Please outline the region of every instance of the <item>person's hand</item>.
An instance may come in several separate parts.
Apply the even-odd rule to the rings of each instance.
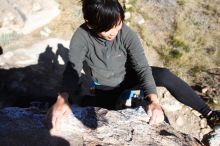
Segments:
[[[147,113],[149,116],[150,117],[149,124],[152,125],[158,124],[164,121],[164,114],[162,109],[160,105],[156,95],[154,93],[151,97],[150,95],[149,97],[151,101],[150,100],[150,104],[146,105],[148,106],[147,109],[148,109]]]
[[[72,111],[68,102],[68,94],[66,93],[61,93],[57,98],[57,100],[55,104],[49,109],[47,113],[47,117],[48,125],[52,132],[53,131],[59,131],[60,129],[60,124],[61,120],[63,117],[68,115],[71,114]]]

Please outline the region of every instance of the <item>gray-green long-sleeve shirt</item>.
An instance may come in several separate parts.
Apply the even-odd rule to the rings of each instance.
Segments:
[[[81,71],[83,66],[83,60],[87,63],[89,67],[92,79],[99,84],[107,86],[114,87],[118,86],[124,79],[126,72],[126,62],[128,58],[131,66],[136,72],[140,82],[140,86],[143,90],[145,95],[146,96],[153,93],[156,94],[156,86],[152,74],[151,69],[144,54],[144,50],[138,37],[136,33],[129,28],[126,24],[123,24],[121,29],[118,33],[116,37],[111,41],[106,40],[100,37],[96,34],[91,32],[86,26],[86,24],[82,24],[75,32],[71,40],[70,45],[69,57],[70,65],[73,70],[72,74],[76,77],[69,78],[65,77],[72,72],[67,71],[64,73],[64,80],[63,84],[66,89],[74,91],[77,87],[78,83],[78,80],[81,75]]]

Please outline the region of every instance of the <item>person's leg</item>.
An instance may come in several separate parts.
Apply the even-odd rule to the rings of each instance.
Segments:
[[[117,97],[113,95],[112,92],[107,92],[99,91],[99,93],[95,96],[90,96],[88,95],[80,97],[81,98],[79,103],[77,104],[84,107],[88,106],[95,107],[99,107],[109,109],[113,109],[115,108],[116,98],[114,97]]]
[[[186,105],[196,110],[202,114],[203,116],[207,116],[211,111],[211,110],[207,104],[198,96],[188,84],[165,68],[156,67],[152,67],[152,72],[155,82],[157,86],[162,86],[166,88],[177,100]]]
[[[75,100],[74,102],[79,105],[85,107],[85,106],[100,107],[110,109],[114,109],[115,107],[116,102],[122,91],[121,90],[119,87],[112,87],[101,85],[95,85],[95,84],[91,77],[89,76],[83,75],[85,76],[81,77],[81,81],[80,85],[81,85],[80,89],[79,94]]]
[[[83,89],[79,92],[84,92],[83,90],[89,90],[90,93],[86,95],[84,95],[84,93],[81,94],[84,96],[79,97],[78,100],[78,104],[81,106],[90,106],[101,107],[109,109],[114,109],[115,104],[117,100],[117,99],[122,91],[117,87],[112,87],[101,85],[96,85],[91,76],[92,75],[91,70],[88,64],[84,60],[83,65],[83,69],[85,73],[80,79],[81,81],[81,89]]]
[[[116,105],[118,102],[119,98],[121,98],[122,93],[128,92],[131,90],[138,90],[139,88],[139,86],[135,76],[136,76],[136,73],[132,70],[128,69],[130,70],[127,70],[127,73],[124,80],[119,86],[115,87],[111,87],[100,85],[95,86],[94,94],[93,96],[87,95],[81,96],[77,101],[80,106],[94,106],[101,107],[109,109],[114,109]],[[94,86],[94,82],[91,77],[90,75],[85,75],[84,75],[83,79],[81,76],[81,84],[82,88],[91,88],[87,86]],[[87,72],[89,74],[88,71],[86,68]]]

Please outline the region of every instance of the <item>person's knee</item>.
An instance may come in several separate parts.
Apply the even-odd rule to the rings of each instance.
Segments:
[[[167,68],[160,68],[161,71],[160,72],[162,75],[167,76],[171,74],[170,70]]]
[[[175,76],[169,69],[165,68],[160,68],[158,72],[157,78],[158,82],[159,85],[164,87],[168,88],[173,85],[174,79],[175,81]]]
[[[160,71],[160,75],[158,76],[160,76],[162,80],[166,81],[171,79],[173,76],[173,75],[170,71],[169,69],[165,68],[161,68]]]

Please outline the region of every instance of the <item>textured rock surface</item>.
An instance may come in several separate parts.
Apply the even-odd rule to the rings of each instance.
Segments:
[[[208,144],[211,146],[219,146],[220,144],[220,127],[218,126],[217,128],[216,126],[213,132],[209,134],[209,140]]]
[[[33,0],[29,1],[17,0],[0,0],[1,5],[0,10],[1,13],[0,18],[1,27],[0,28],[0,32],[16,31],[16,32],[25,34],[29,33],[37,28],[42,26],[48,23],[55,17],[59,14],[58,4],[53,0],[44,1],[42,0]]]
[[[35,108],[34,107],[26,109],[16,108],[6,108],[0,110],[0,118],[1,122],[0,131],[0,137],[1,145],[7,146],[12,145],[20,146],[27,145],[38,146],[42,145],[47,146],[51,145],[54,146],[83,146],[81,145],[92,146],[99,145],[106,146],[112,145],[117,146],[136,145],[140,146],[145,145],[175,146],[190,145],[197,146],[201,145],[193,137],[176,131],[172,127],[165,123],[155,126],[151,126],[147,124],[148,118],[143,108],[128,109],[117,111],[110,111],[105,109],[89,107],[85,108],[74,106],[72,106],[73,111],[73,115],[70,115],[61,121],[61,132],[53,132],[52,136],[45,126],[45,115]]]

